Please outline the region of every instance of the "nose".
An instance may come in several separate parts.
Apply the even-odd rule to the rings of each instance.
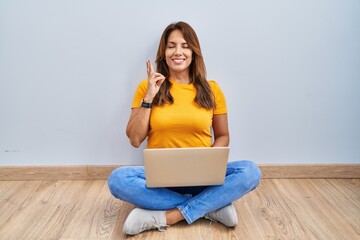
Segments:
[[[181,47],[182,46],[177,46],[174,53],[176,55],[181,55],[182,54]]]

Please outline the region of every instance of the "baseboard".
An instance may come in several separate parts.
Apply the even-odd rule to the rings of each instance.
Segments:
[[[107,179],[110,173],[119,166],[93,166],[85,165],[83,166],[5,166],[0,166],[0,181],[31,181],[54,180],[100,180]],[[294,164],[259,164],[260,168],[263,174],[263,178],[271,179],[288,178],[360,178],[360,164]]]
[[[279,179],[284,178],[288,179],[289,178],[300,179],[307,178],[311,179],[318,178],[347,178],[349,179],[360,178],[360,164],[278,164],[266,164],[260,165],[263,174],[263,178],[274,178]]]
[[[96,166],[82,165],[80,166],[10,166],[0,167],[0,181],[30,181],[53,180],[97,180],[106,179],[113,170],[120,166]]]

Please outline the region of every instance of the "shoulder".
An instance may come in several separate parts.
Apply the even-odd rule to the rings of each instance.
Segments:
[[[144,79],[141,81],[140,82],[138,85],[140,88],[140,86],[143,87],[147,87],[148,81],[148,79]]]
[[[208,83],[211,89],[214,93],[221,89],[218,83],[214,80],[208,80]]]
[[[211,90],[215,97],[217,99],[222,98],[220,99],[225,98],[224,94],[221,88],[218,83],[214,80],[208,80],[208,82],[210,86]]]
[[[214,114],[222,114],[227,113],[226,99],[224,94],[217,82],[213,80],[208,80],[211,90],[213,94],[216,105],[216,109],[214,110]]]
[[[141,81],[140,81],[137,87],[137,91],[146,91],[148,83],[148,81],[149,80],[145,79]]]
[[[218,83],[214,80],[207,80],[207,81],[211,87],[219,87]]]
[[[147,79],[143,79],[138,85],[135,92],[133,97],[132,108],[139,108],[141,104],[141,102],[145,95],[147,90]]]
[[[146,93],[147,89],[148,81],[149,80],[145,79],[140,82],[139,83],[137,86],[135,93],[135,95],[140,95],[138,96],[144,97],[142,96]]]

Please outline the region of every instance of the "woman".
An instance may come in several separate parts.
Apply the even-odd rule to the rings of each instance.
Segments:
[[[168,26],[164,31],[161,38],[157,54],[155,71],[150,61],[146,61],[148,78],[140,83],[134,96],[131,113],[126,131],[132,145],[137,148],[147,137],[147,148],[200,147],[217,147],[229,145],[229,136],[226,103],[223,93],[215,81],[206,81],[206,71],[197,35],[190,25],[184,22],[177,22]],[[226,226],[233,227],[238,223],[237,214],[232,202],[238,199],[258,186],[261,177],[261,173],[257,165],[249,161],[228,162],[225,183],[219,186],[212,186],[168,188],[147,188],[145,184],[145,175],[143,167],[121,167],[113,171],[108,182],[111,193],[117,198],[138,206],[128,216],[123,227],[123,233],[134,235],[146,230],[155,229],[163,230],[168,226],[183,220],[190,224],[201,217],[214,221],[220,222]]]

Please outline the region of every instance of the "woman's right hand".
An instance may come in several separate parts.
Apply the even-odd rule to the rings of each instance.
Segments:
[[[148,85],[146,95],[144,99],[145,102],[148,103],[152,103],[153,100],[155,96],[158,92],[161,86],[165,79],[165,78],[161,73],[155,72],[152,64],[150,60],[147,60],[146,62],[148,78]]]

